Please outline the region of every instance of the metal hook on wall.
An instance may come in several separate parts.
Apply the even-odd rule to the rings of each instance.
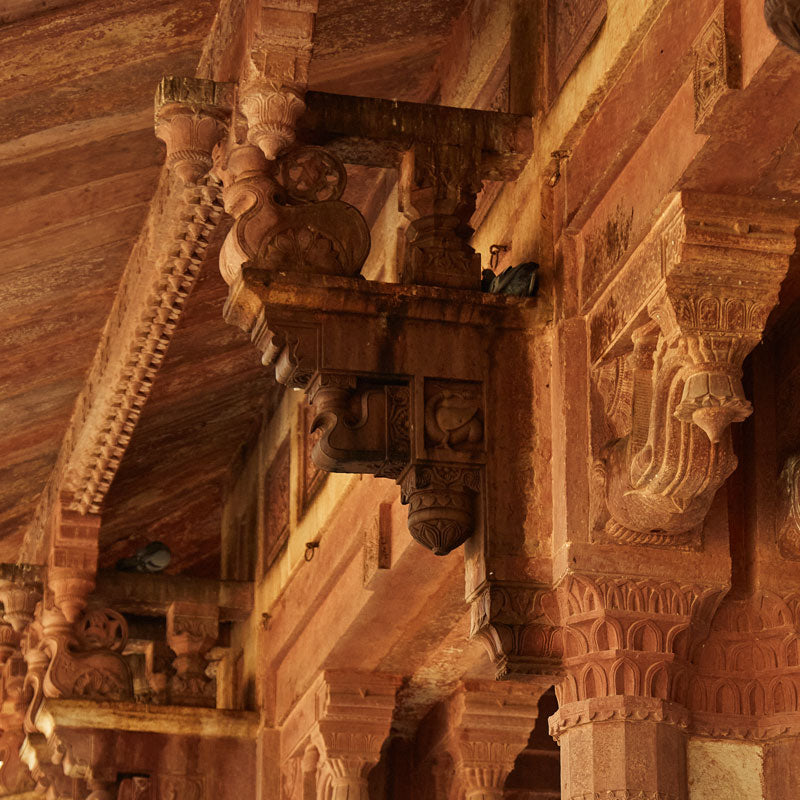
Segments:
[[[315,541],[306,543],[306,549],[304,555],[305,562],[309,562],[314,558],[315,550],[320,547],[320,543]]]

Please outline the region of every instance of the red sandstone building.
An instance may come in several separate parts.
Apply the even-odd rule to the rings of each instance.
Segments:
[[[794,800],[800,796],[800,301],[800,2],[789,0],[681,0],[6,0],[0,4],[0,353],[0,797],[85,800]]]

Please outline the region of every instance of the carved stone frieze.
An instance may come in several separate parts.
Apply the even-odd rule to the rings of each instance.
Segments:
[[[618,543],[695,548],[699,542],[699,532],[715,494],[736,466],[729,427],[752,413],[741,384],[741,363],[761,338],[769,311],[776,304],[780,285],[794,247],[794,220],[788,208],[765,201],[746,202],[691,194],[676,197],[591,316],[593,358],[597,357],[594,382],[604,401],[604,410],[613,438],[603,449],[596,466],[608,509],[605,536]],[[643,259],[651,260],[656,254],[655,270],[647,263],[641,282],[646,293],[615,294],[626,291],[626,273]],[[616,318],[640,321],[637,328],[626,331],[612,321],[612,331],[600,333],[613,302]]]
[[[777,542],[781,555],[792,560],[800,560],[800,455],[791,455],[786,461],[780,476],[779,485],[779,498],[777,528]]]
[[[470,637],[480,639],[495,666],[497,679],[513,678],[519,681],[530,675],[551,675],[559,672],[563,648],[563,639],[559,621],[559,611],[555,595],[549,587],[503,581],[491,581],[479,587],[469,599],[471,606],[471,618]]]
[[[699,733],[713,736],[763,740],[800,732],[800,595],[794,592],[784,597],[760,590],[749,597],[731,596],[725,599],[714,617],[708,638],[697,647],[692,660],[694,668],[688,691],[687,703],[693,712],[693,727]]]

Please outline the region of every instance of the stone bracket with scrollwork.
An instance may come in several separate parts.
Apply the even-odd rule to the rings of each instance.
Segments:
[[[336,472],[368,473],[397,480],[409,509],[409,526],[413,536],[435,552],[443,554],[462,544],[482,523],[486,475],[486,385],[493,337],[500,331],[526,330],[535,323],[532,301],[433,287],[397,285],[331,276],[265,274],[245,269],[232,286],[224,311],[226,320],[247,332],[282,384],[306,391],[312,408],[312,430],[317,437],[312,456],[319,468]]]
[[[752,411],[741,384],[742,363],[761,337],[795,247],[794,232],[799,214],[796,207],[777,201],[683,192],[674,195],[663,214],[589,314],[590,348],[597,393],[602,399],[609,438],[598,451],[597,474],[602,485],[607,514],[601,537],[617,543],[685,548],[698,546],[700,529],[716,493],[736,466],[729,426],[746,418]]]

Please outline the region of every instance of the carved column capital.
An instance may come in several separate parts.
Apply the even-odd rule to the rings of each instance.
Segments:
[[[248,122],[248,140],[259,147],[269,161],[273,161],[295,141],[295,129],[298,120],[305,110],[305,104],[300,91],[274,82],[260,81],[251,83],[245,87],[240,101],[242,110]]]
[[[155,135],[166,143],[167,151],[167,167],[175,172],[185,184],[196,184],[212,167],[212,151],[227,131],[233,93],[232,85],[196,78],[164,77],[158,86],[155,99]]]
[[[539,698],[549,688],[550,682],[545,679],[536,684],[528,684],[468,682],[448,700],[448,714],[450,721],[450,734],[457,779],[468,800],[500,800],[503,796],[503,788],[507,777],[513,769],[516,758],[525,747],[536,722]]]
[[[325,672],[318,682],[316,690],[316,720],[310,739],[320,754],[318,788],[318,798],[331,797],[335,800],[367,800],[367,775],[379,759],[382,746],[389,733],[399,680],[391,676],[357,673]]]
[[[216,604],[173,602],[167,610],[167,642],[176,656],[173,665],[175,674],[170,677],[168,686],[170,702],[180,705],[215,706],[215,684],[206,674],[207,663],[206,654],[217,641],[219,610]]]

